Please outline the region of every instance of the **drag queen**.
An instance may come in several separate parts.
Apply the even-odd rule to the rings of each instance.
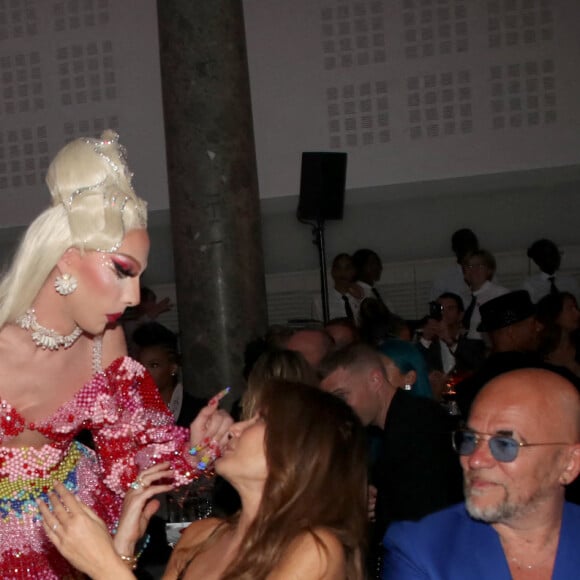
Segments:
[[[154,464],[169,460],[178,486],[199,475],[198,457],[211,460],[219,452],[218,443],[232,423],[225,413],[218,411],[216,399],[202,410],[189,430],[176,427],[149,374],[138,363],[127,357],[122,330],[115,323],[125,309],[139,303],[139,278],[147,264],[149,242],[146,227],[146,204],[135,195],[122,149],[114,132],[106,132],[101,139],[78,139],[63,147],[50,165],[46,181],[52,196],[52,206],[39,215],[27,230],[11,266],[0,283],[0,579],[73,578],[81,576],[55,551],[42,528],[35,499],[42,498],[60,481],[102,518],[113,533],[126,490],[140,487],[138,472]],[[94,452],[74,440],[80,430],[90,430],[94,441]]]

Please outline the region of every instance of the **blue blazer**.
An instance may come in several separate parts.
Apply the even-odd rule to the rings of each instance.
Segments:
[[[503,552],[498,535],[491,525],[471,519],[461,503],[428,516],[417,522],[394,522],[389,528],[383,541],[386,550],[382,580],[466,580],[511,580],[508,564]],[[565,503],[559,543],[552,580],[571,580],[580,577],[580,506]]]

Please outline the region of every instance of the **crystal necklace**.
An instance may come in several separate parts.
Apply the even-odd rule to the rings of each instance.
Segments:
[[[51,329],[45,327],[39,324],[36,317],[35,309],[31,308],[22,316],[15,321],[22,329],[30,331],[32,340],[36,346],[46,350],[54,351],[62,347],[66,349],[70,348],[81,335],[83,331],[77,324],[70,334],[64,336]]]

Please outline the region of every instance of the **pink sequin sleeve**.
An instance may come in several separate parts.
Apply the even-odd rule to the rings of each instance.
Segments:
[[[163,461],[170,461],[175,471],[176,484],[181,485],[191,481],[198,473],[188,460],[189,430],[175,425],[174,418],[161,398],[152,378],[142,365],[127,356],[116,360],[104,371],[108,388],[96,399],[92,412],[93,436],[104,474],[104,483],[116,494],[123,495],[142,469]]]

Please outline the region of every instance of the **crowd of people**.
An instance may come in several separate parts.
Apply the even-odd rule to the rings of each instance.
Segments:
[[[303,328],[276,326],[246,348],[246,390],[231,415],[218,408],[226,389],[207,401],[194,397],[195,385],[182,384],[178,336],[155,319],[172,304],[146,291],[140,297],[140,278],[148,260],[146,204],[133,191],[130,171],[117,135],[108,131],[99,139],[80,138],[63,147],[50,165],[47,181],[54,203],[31,224],[0,287],[0,559],[1,578],[155,578],[146,561],[153,547],[165,578],[318,580],[506,578],[574,578],[580,563],[575,544],[580,517],[577,477],[580,471],[580,382],[576,343],[580,318],[574,281],[559,274],[560,253],[550,240],[535,241],[528,253],[542,271],[513,292],[501,287],[495,277],[495,261],[470,230],[458,230],[451,240],[458,261],[436,281],[426,318],[413,322],[396,315],[376,287],[383,268],[378,254],[365,248],[333,260],[329,320]],[[167,514],[160,508],[174,492],[203,480],[212,484],[214,511],[185,524],[173,550],[163,533]]]

